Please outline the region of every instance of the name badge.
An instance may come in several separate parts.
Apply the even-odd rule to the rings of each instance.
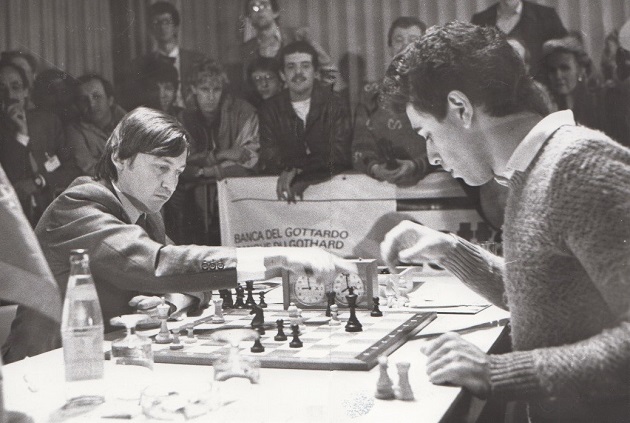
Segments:
[[[47,159],[44,165],[47,172],[51,173],[52,172],[53,172],[61,166],[61,164],[57,156],[55,155],[54,154],[51,158],[47,154]]]

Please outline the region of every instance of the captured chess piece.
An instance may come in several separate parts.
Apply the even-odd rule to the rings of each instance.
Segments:
[[[187,334],[186,338],[184,339],[184,343],[195,343],[197,342],[197,338],[194,334],[194,328],[191,326],[186,328]]]
[[[378,297],[373,297],[373,302],[374,306],[372,312],[371,310],[370,316],[375,317],[382,317],[383,315],[379,307],[380,302],[380,298]]]
[[[413,401],[414,397],[409,380],[409,374],[410,362],[398,362],[397,365],[398,374],[399,376],[398,381],[398,385],[395,391],[395,395],[397,399],[405,401]]]
[[[379,378],[377,382],[377,386],[376,390],[375,397],[379,399],[389,400],[395,398],[395,393],[393,387],[393,383],[388,373],[388,360],[387,356],[383,355],[378,357],[379,368],[380,372]]]
[[[279,318],[276,322],[278,331],[274,338],[275,341],[286,341],[287,337],[283,330],[284,326],[284,320]]]
[[[173,340],[170,346],[168,347],[172,350],[180,350],[184,348],[184,345],[180,342],[179,333],[175,330],[172,334]]]
[[[220,298],[224,299],[223,300],[223,309],[226,309],[233,308],[234,304],[232,296],[232,293],[230,289],[221,289],[223,290],[219,290],[220,294]]]
[[[158,316],[161,322],[160,331],[155,337],[155,342],[159,344],[165,344],[170,343],[174,340],[170,332],[169,332],[167,324],[168,314],[170,307],[165,301],[164,297],[162,297],[162,303],[157,306]]]
[[[224,299],[219,299],[217,300],[213,300],[214,308],[214,313],[211,319],[211,322],[217,324],[221,323],[225,323],[225,319],[223,313],[223,305]]]
[[[332,304],[330,308],[331,308],[331,318],[329,322],[329,326],[339,326],[341,323],[338,316],[338,307],[336,304]]]
[[[354,292],[354,287],[348,287],[348,291],[349,293],[346,297],[348,301],[350,316],[346,324],[345,329],[346,332],[358,332],[362,331],[362,325],[356,316],[356,306],[357,296]]]
[[[235,288],[236,292],[236,300],[233,306],[233,308],[238,309],[242,309],[246,308],[244,301],[245,294],[244,293],[244,288],[239,285]]]
[[[299,326],[292,323],[291,327],[293,339],[292,340],[289,344],[290,348],[299,348],[303,347],[303,343],[299,338]]]
[[[246,281],[246,284],[247,298],[245,301],[245,307],[247,308],[251,308],[256,304],[254,299],[253,296],[253,287],[254,281],[248,280],[250,281]]]
[[[327,302],[326,314],[324,314],[328,317],[331,317],[331,306],[335,304],[335,300],[336,294],[334,291],[328,291],[330,292],[326,292]]]

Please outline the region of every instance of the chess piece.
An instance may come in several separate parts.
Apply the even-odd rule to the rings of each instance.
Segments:
[[[299,348],[303,347],[303,343],[299,338],[299,329],[298,325],[291,325],[292,334],[293,338],[292,340],[289,344],[290,348]]]
[[[244,301],[245,294],[244,293],[244,288],[239,285],[235,288],[236,292],[236,300],[233,306],[233,308],[237,309],[241,309],[246,308]]]
[[[217,300],[213,300],[214,306],[214,313],[211,319],[211,322],[216,324],[225,323],[225,319],[223,315],[223,299],[219,299]]]
[[[332,304],[334,305],[331,305],[331,318],[329,322],[330,327],[331,326],[339,326],[341,323],[338,316],[338,307],[336,304]]]
[[[350,316],[346,324],[345,329],[346,332],[358,332],[362,331],[362,325],[356,316],[356,306],[357,296],[354,292],[353,287],[348,287],[348,291],[349,293],[346,297],[348,301]]]
[[[197,338],[194,334],[194,328],[192,327],[188,327],[187,329],[186,327],[187,334],[186,338],[184,340],[185,343],[193,343],[197,342]]]
[[[294,318],[298,316],[298,309],[296,305],[292,302],[291,302],[287,310],[290,318]]]
[[[246,281],[246,284],[247,298],[245,301],[245,307],[248,308],[252,308],[252,306],[256,304],[254,299],[253,296],[253,286],[254,282],[250,280],[251,281]]]
[[[173,340],[170,346],[168,347],[172,350],[180,350],[184,348],[184,345],[180,343],[179,333],[176,331],[172,333]]]
[[[277,319],[276,322],[278,330],[278,334],[274,336],[274,340],[277,341],[286,341],[287,337],[283,329],[284,322],[283,319]]]
[[[414,397],[409,380],[409,374],[410,362],[398,362],[397,366],[399,378],[398,379],[398,385],[395,392],[395,395],[397,399],[405,401],[413,401]]]
[[[158,334],[156,335],[155,340],[156,343],[163,344],[171,343],[174,340],[170,332],[169,332],[167,324],[168,314],[170,307],[165,301],[164,297],[162,297],[162,303],[157,306],[158,316],[161,322],[160,330]]]
[[[259,294],[260,301],[258,305],[262,308],[267,308],[268,305],[267,304],[264,299],[265,293],[264,291],[261,291]]]
[[[254,344],[250,349],[251,352],[254,353],[260,353],[265,351],[265,349],[260,340],[260,337],[256,337]]]
[[[383,313],[381,312],[379,307],[380,301],[379,297],[373,297],[373,302],[374,306],[372,312],[371,310],[370,316],[375,317],[382,317],[383,315]]]
[[[380,374],[379,378],[377,382],[377,386],[376,390],[375,397],[379,399],[383,399],[387,400],[395,398],[395,395],[392,381],[388,373],[388,361],[387,356],[382,355],[378,357],[378,359]]]
[[[264,325],[264,310],[258,305],[254,302],[252,306],[252,310],[250,311],[250,315],[253,314],[255,315],[251,323],[251,327],[256,330],[258,330],[261,335],[265,334]]]
[[[328,317],[331,317],[331,306],[335,304],[335,299],[336,293],[333,291],[329,291],[331,292],[326,292],[327,302],[326,314],[324,314]]]
[[[232,296],[232,291],[229,289],[223,289],[218,292],[220,292],[220,296],[223,300],[223,309],[226,309],[233,308],[234,304]]]

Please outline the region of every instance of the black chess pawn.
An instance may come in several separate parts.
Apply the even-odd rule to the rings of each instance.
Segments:
[[[295,325],[291,325],[292,334],[293,338],[291,342],[289,344],[290,348],[300,348],[303,346],[303,342],[299,339],[299,327],[296,323]]]
[[[370,316],[375,317],[382,317],[383,315],[379,307],[380,302],[380,298],[378,297],[373,297],[373,303],[374,305],[372,310],[370,314]]]
[[[245,307],[248,308],[252,308],[252,306],[256,304],[254,299],[253,296],[253,286],[254,282],[252,281],[246,281],[246,284],[247,298],[245,301]]]
[[[327,306],[325,315],[327,316],[325,317],[331,317],[331,306],[336,303],[335,302],[335,298],[336,294],[334,291],[329,291],[331,292],[326,292],[327,302]]]
[[[225,309],[233,308],[234,304],[232,295],[232,291],[229,289],[221,289],[223,290],[219,290],[220,294],[220,298],[224,299],[223,300],[223,303],[222,308]]]
[[[349,307],[350,315],[346,324],[345,329],[346,332],[358,332],[362,331],[362,325],[359,321],[356,316],[356,307],[357,295],[353,293],[354,289],[353,287],[348,287],[349,294],[345,296],[347,298]]]
[[[262,308],[267,308],[268,305],[267,304],[264,299],[265,293],[264,291],[261,291],[259,294],[260,301],[258,305]]]
[[[286,341],[287,337],[283,329],[284,322],[283,319],[277,319],[276,322],[278,330],[277,334],[274,336],[274,340],[277,341]]]
[[[233,308],[237,309],[241,309],[246,308],[245,304],[243,300],[245,296],[243,287],[239,285],[235,288],[236,292],[236,300],[233,306]]]
[[[254,353],[260,353],[265,351],[265,349],[260,340],[260,337],[256,337],[254,344],[250,349],[251,352]]]

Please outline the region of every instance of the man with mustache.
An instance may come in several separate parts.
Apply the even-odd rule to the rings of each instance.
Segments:
[[[261,128],[261,171],[267,174],[280,174],[277,185],[277,198],[293,202],[309,184],[325,181],[334,175],[350,167],[351,132],[349,114],[343,100],[337,96],[330,90],[322,88],[316,80],[319,64],[317,52],[311,45],[304,41],[296,41],[283,48],[280,55],[282,65],[281,76],[287,86],[281,93],[268,100],[260,114]]]

